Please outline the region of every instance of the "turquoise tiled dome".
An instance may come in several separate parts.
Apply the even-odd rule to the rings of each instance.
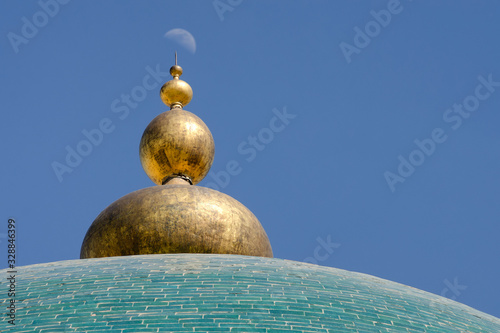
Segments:
[[[6,315],[2,316],[0,331],[24,332],[282,332],[500,332],[500,320],[454,301],[403,285],[363,274],[287,260],[229,255],[183,254],[165,254],[66,261],[18,267],[16,327],[8,324]],[[1,279],[1,289],[7,291],[6,279]],[[7,299],[2,299],[1,309],[6,309]],[[6,276],[6,269],[0,275]]]

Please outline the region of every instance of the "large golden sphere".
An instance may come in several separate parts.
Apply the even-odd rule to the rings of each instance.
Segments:
[[[199,183],[207,174],[213,162],[215,146],[211,132],[202,120],[191,112],[180,109],[173,109],[159,115],[148,125],[143,134],[140,144],[140,159],[145,172],[153,182],[159,185],[164,184],[169,178],[181,175],[189,177],[193,185]]]
[[[171,107],[173,104],[180,103],[182,107],[186,106],[191,100],[193,96],[193,92],[192,89],[188,83],[184,81],[177,78],[174,78],[163,85],[160,91],[160,96],[162,100],[167,106]]]
[[[227,195],[211,189],[189,185],[165,185],[145,188],[126,195],[110,205],[97,217],[87,232],[81,248],[81,258],[90,258],[147,254],[174,253],[199,253],[232,254],[267,257],[273,257],[271,246],[265,231],[255,216],[241,203]]]

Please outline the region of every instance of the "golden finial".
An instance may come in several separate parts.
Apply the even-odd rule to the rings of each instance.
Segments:
[[[177,52],[175,52],[175,65],[170,68],[170,74],[172,75],[173,79],[165,83],[162,87],[160,93],[161,98],[164,103],[172,109],[177,108],[182,108],[188,104],[191,100],[193,95],[192,89],[188,83],[184,81],[179,79],[183,72],[182,67],[177,64]]]
[[[160,186],[149,187],[129,194],[119,199],[106,208],[94,221],[86,235],[81,248],[81,258],[89,258],[160,253],[210,253],[247,255],[269,257],[273,256],[271,245],[263,227],[255,216],[242,204],[229,196],[214,190],[196,185],[207,175],[214,159],[214,141],[209,129],[201,119],[192,113],[181,108],[191,100],[192,92],[188,84],[179,79],[183,69],[177,65],[176,56],[176,64],[169,70],[174,78],[162,87],[161,96],[163,101],[172,108],[160,114],[152,120],[143,133],[140,144],[140,159],[145,172],[153,182]]]
[[[182,73],[182,68],[177,65],[177,53],[175,53],[175,65],[169,70],[174,79],[169,81],[161,88],[161,97],[165,104],[171,107],[171,110],[158,115],[148,126],[144,132],[140,145],[140,157],[143,168],[151,180],[158,185],[181,183],[198,184],[207,174],[214,160],[214,142],[211,132],[202,120],[191,112],[181,109],[191,100],[192,94],[191,86],[178,78]]]

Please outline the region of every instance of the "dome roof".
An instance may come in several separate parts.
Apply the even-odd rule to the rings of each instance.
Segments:
[[[119,199],[106,208],[95,220],[89,229],[84,239],[81,250],[81,259],[115,256],[172,253],[198,253],[233,254],[272,257],[272,248],[265,230],[252,212],[234,198],[212,189],[198,186],[176,184],[156,186],[135,191]]]
[[[233,255],[189,254],[159,254],[66,261],[18,267],[17,306],[15,332],[215,332],[343,332],[500,332],[500,320],[454,301],[403,285],[367,275],[338,269],[279,259]],[[2,316],[0,331],[12,327],[7,323],[8,317]],[[1,289],[7,290],[7,279],[1,279]],[[2,308],[6,306],[7,299],[2,299]]]

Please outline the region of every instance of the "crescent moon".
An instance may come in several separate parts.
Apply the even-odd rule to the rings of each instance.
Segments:
[[[172,29],[165,33],[164,37],[178,43],[179,44],[185,48],[190,52],[193,54],[196,52],[196,43],[194,38],[192,34],[186,30],[178,28],[174,28],[176,29]]]

